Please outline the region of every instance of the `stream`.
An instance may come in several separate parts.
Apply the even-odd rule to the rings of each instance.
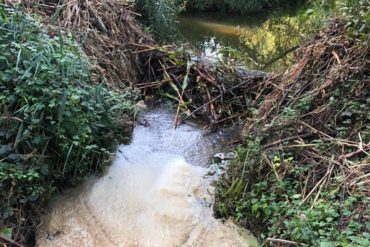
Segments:
[[[177,27],[178,33],[178,39],[180,43],[186,42],[190,45],[191,49],[196,51],[197,55],[212,62],[217,62],[220,58],[225,57],[235,58],[242,61],[243,65],[248,69],[269,72],[273,71],[278,72],[282,72],[292,64],[294,55],[290,52],[295,49],[302,39],[301,32],[302,27],[299,21],[299,16],[302,11],[302,7],[298,6],[292,6],[289,8],[272,10],[263,12],[242,15],[226,13],[212,12],[193,13],[180,16]]]
[[[212,183],[222,170],[209,165],[210,159],[215,153],[225,149],[229,141],[235,138],[235,131],[226,131],[213,133],[205,131],[195,123],[184,124],[175,129],[173,125],[174,113],[167,107],[161,107],[139,114],[138,123],[134,130],[132,141],[129,145],[119,145],[113,163],[102,178],[93,177],[79,188],[73,189],[55,197],[48,212],[42,220],[42,224],[37,233],[37,246],[132,246],[153,247],[192,246],[206,247],[219,246],[258,246],[255,238],[247,231],[239,228],[230,222],[223,223],[213,217],[212,205],[215,191]]]
[[[37,231],[37,246],[95,246],[162,247],[189,246],[210,247],[214,246],[237,247],[258,246],[256,239],[246,230],[239,228],[229,221],[223,222],[214,218],[212,207],[215,193],[214,182],[225,167],[210,164],[213,155],[228,149],[228,142],[237,139],[235,128],[214,133],[208,132],[195,122],[186,123],[174,129],[173,121],[175,113],[166,105],[139,114],[131,143],[119,146],[111,165],[103,177],[92,177],[80,187],[66,191],[54,198]],[[242,54],[244,64],[248,69],[264,71],[281,71],[291,64],[291,55],[289,51],[297,45],[300,39],[298,22],[295,16],[297,11],[288,11],[263,15],[241,16],[208,13],[185,15],[180,18],[178,27],[181,36],[197,50],[201,58],[217,62],[224,56],[236,56]]]

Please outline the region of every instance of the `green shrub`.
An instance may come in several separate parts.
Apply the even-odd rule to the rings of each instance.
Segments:
[[[172,39],[176,34],[175,23],[179,14],[183,8],[181,4],[181,0],[139,0],[135,2],[135,9],[143,15],[143,20],[145,24],[149,26],[154,36],[160,41],[168,39]]]
[[[227,217],[232,217],[240,224],[254,232],[261,242],[265,242],[266,238],[273,237],[295,241],[300,246],[326,246],[331,247],[366,246],[370,246],[370,224],[364,220],[370,213],[370,209],[366,206],[370,204],[370,200],[366,195],[366,188],[356,191],[352,194],[348,194],[343,184],[345,178],[341,176],[334,176],[330,184],[321,191],[319,200],[304,203],[301,195],[304,183],[314,171],[315,164],[302,164],[295,158],[299,154],[277,152],[268,154],[267,158],[272,160],[272,164],[276,169],[281,177],[277,179],[276,174],[264,166],[265,157],[261,155],[264,151],[258,140],[254,139],[249,139],[244,146],[237,148],[238,160],[233,162],[228,172],[227,178],[219,182],[217,193],[216,213],[220,216]],[[282,177],[280,172],[283,169],[288,170]],[[314,185],[305,184],[310,188]]]
[[[368,186],[370,154],[366,152],[352,156],[359,149],[355,146],[340,146],[346,141],[354,143],[369,143],[370,138],[369,111],[370,107],[368,75],[360,72],[357,77],[335,82],[334,86],[328,90],[324,103],[327,110],[320,113],[328,117],[322,130],[316,126],[314,128],[325,133],[330,132],[331,139],[326,139],[316,133],[300,132],[299,121],[311,121],[304,117],[323,108],[318,107],[319,100],[309,89],[295,98],[288,93],[287,100],[272,119],[256,121],[255,131],[249,133],[244,144],[237,149],[238,157],[230,166],[226,176],[217,185],[216,213],[222,217],[232,217],[240,224],[250,229],[268,246],[267,238],[276,238],[296,241],[298,246],[370,246],[370,225],[367,220],[370,215],[370,200]],[[298,141],[290,141],[297,135],[303,135]],[[319,80],[312,80],[316,83],[320,84]],[[349,160],[342,160],[347,155]],[[305,87],[300,85],[299,89]]]
[[[353,36],[359,36],[364,40],[368,42],[369,38],[370,15],[369,0],[310,0],[310,7],[302,17],[302,21],[307,22],[307,27],[311,26],[306,32],[314,33],[321,29],[331,18],[339,18],[344,19],[349,27],[347,32]]]
[[[365,40],[369,40],[370,15],[369,0],[349,0],[345,1],[341,0],[336,2],[339,10],[339,14],[347,20],[347,25],[351,26],[349,28],[351,35],[359,36]]]
[[[257,110],[251,110],[251,114],[245,127],[245,143],[237,150],[238,159],[232,163],[224,177],[218,182],[215,208],[218,215],[224,217],[232,217],[240,224],[252,230],[265,246],[276,246],[273,240],[280,239],[294,241],[297,246],[370,246],[370,194],[368,189],[370,173],[370,119],[369,48],[359,37],[353,38],[352,16],[341,14],[345,18],[333,20],[328,28],[324,29],[299,48],[297,63],[276,80],[273,88],[262,84],[260,91],[256,90],[258,98],[250,103]]]
[[[99,85],[91,85],[87,60],[82,54],[75,40],[61,33],[55,36],[53,32],[43,31],[40,24],[30,17],[17,11],[0,6],[0,221],[0,228],[15,226],[22,214],[21,210],[28,208],[30,202],[40,203],[58,186],[65,184],[73,184],[83,179],[88,172],[99,170],[112,151],[127,138],[122,130],[126,123],[122,121],[123,114],[131,114],[133,109],[129,94],[120,93]],[[17,224],[26,224],[24,220]]]

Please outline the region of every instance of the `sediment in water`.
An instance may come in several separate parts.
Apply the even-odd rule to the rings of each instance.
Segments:
[[[129,145],[119,147],[117,152],[116,159],[106,175],[74,196],[65,196],[56,200],[49,214],[44,220],[44,226],[39,230],[37,242],[38,246],[205,246],[253,246],[256,241],[246,232],[240,230],[231,223],[224,224],[214,218],[211,207],[213,195],[212,178],[206,176],[208,168],[193,165],[186,161],[200,159],[208,152],[212,152],[212,141],[204,137],[201,131],[195,128],[183,125],[174,131],[172,124],[172,117],[161,111],[147,114],[148,127],[138,126],[134,132],[133,142]],[[198,147],[200,142],[203,149]]]

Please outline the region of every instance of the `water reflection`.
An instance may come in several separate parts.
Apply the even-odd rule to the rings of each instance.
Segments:
[[[292,9],[261,14],[239,16],[234,14],[207,13],[189,14],[180,17],[179,22],[179,32],[184,41],[190,42],[201,54],[201,56],[209,58],[217,58],[218,54],[235,57],[242,58],[244,63],[248,68],[252,69],[268,71],[281,71],[288,67],[292,61],[292,55],[290,51],[294,50],[301,40],[299,19],[297,17],[300,10],[297,8]]]

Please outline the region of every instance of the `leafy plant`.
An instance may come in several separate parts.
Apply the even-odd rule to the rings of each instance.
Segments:
[[[307,27],[311,26],[307,31],[313,33],[322,28],[322,26],[329,22],[327,21],[332,18],[339,18],[344,19],[349,27],[348,29],[348,33],[353,36],[358,36],[362,38],[365,42],[368,42],[369,36],[370,17],[369,19],[370,11],[369,7],[370,2],[367,0],[310,0],[310,8],[301,16],[303,22],[307,22]]]
[[[340,13],[347,21],[347,23],[350,27],[350,32],[352,35],[359,36],[365,40],[369,38],[370,14],[370,7],[369,9],[370,1],[368,0],[349,0],[347,1],[339,1],[337,3]]]
[[[183,6],[180,0],[139,0],[135,2],[135,7],[137,11],[143,14],[143,20],[150,28],[155,37],[159,40],[164,40],[173,38],[176,34],[175,25],[179,13],[183,10]]]
[[[226,174],[217,186],[215,213],[222,217],[231,217],[241,225],[252,230],[265,246],[274,246],[276,240],[288,240],[298,246],[369,246],[370,240],[368,219],[370,214],[369,185],[370,150],[369,99],[369,48],[360,38],[353,38],[350,30],[354,27],[348,24],[348,19],[333,21],[330,27],[313,38],[301,47],[298,62],[278,79],[272,81],[276,85],[272,88],[263,83],[257,95],[266,94],[251,103],[258,110],[249,118],[245,130],[245,143],[237,149],[238,159],[233,162]],[[353,69],[352,65],[357,63],[358,67]]]
[[[126,141],[127,137],[122,130],[125,126],[122,116],[132,113],[134,109],[131,102],[132,96],[101,86],[91,85],[88,62],[81,52],[75,40],[58,30],[56,35],[43,30],[40,24],[30,17],[20,12],[0,5],[0,221],[0,229],[19,227],[29,223],[28,219],[19,222],[20,216],[26,210],[26,217],[30,216],[29,208],[31,204],[40,204],[58,187],[67,184],[74,184],[83,179],[85,175],[102,167],[116,144]]]

